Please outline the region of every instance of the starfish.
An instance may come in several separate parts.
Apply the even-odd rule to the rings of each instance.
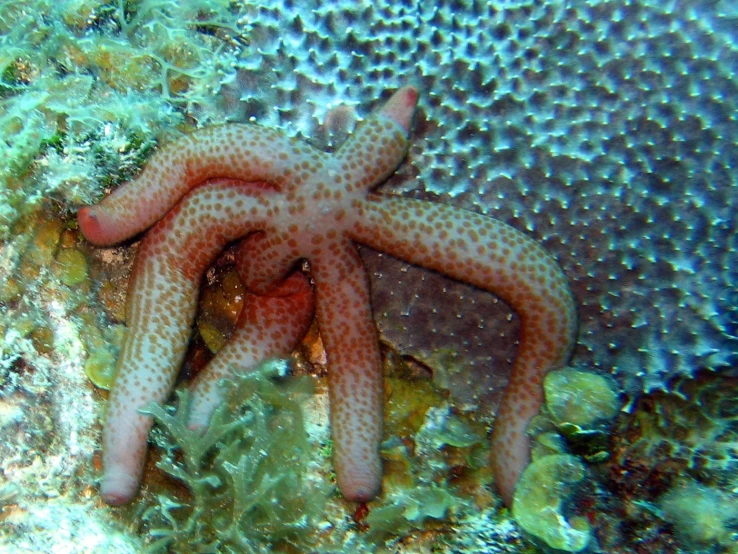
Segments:
[[[141,479],[151,418],[138,411],[152,402],[166,402],[185,352],[194,316],[201,278],[218,253],[231,241],[242,240],[239,250],[239,274],[251,296],[233,336],[195,385],[195,405],[190,421],[193,428],[204,427],[223,394],[219,380],[236,366],[245,372],[261,359],[291,350],[305,331],[314,310],[328,359],[330,416],[337,486],[348,500],[368,501],[379,493],[382,473],[379,448],[383,430],[382,372],[378,336],[371,312],[368,277],[357,254],[358,243],[490,291],[507,301],[520,317],[523,329],[510,380],[499,407],[491,439],[495,483],[509,506],[515,485],[531,454],[526,427],[543,402],[542,379],[547,370],[566,364],[574,343],[576,323],[574,302],[565,276],[555,262],[532,238],[493,218],[446,205],[373,192],[397,168],[407,154],[411,123],[419,93],[409,85],[395,92],[385,105],[362,123],[333,155],[317,150],[278,131],[253,125],[230,124],[202,129],[155,153],[139,177],[119,187],[99,204],[79,210],[80,231],[95,245],[112,245],[150,228],[138,248],[128,291],[126,313],[128,332],[117,365],[104,432],[102,496],[110,504],[126,503],[135,495]],[[293,268],[298,260],[308,260],[315,291]]]

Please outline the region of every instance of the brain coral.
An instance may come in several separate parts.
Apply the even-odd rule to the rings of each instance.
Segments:
[[[727,0],[553,0],[325,3],[283,1],[271,7],[254,7],[248,16],[250,48],[241,58],[236,78],[227,87],[235,117],[283,127],[330,148],[331,142],[319,129],[333,124],[334,106],[369,108],[383,92],[410,80],[424,93],[408,167],[386,190],[436,199],[492,215],[531,233],[556,255],[571,278],[580,309],[580,341],[575,360],[619,373],[631,390],[663,388],[669,376],[692,373],[698,367],[720,368],[735,359],[738,327],[738,239],[736,233],[738,53],[736,46],[738,15]],[[365,256],[381,279],[376,279],[378,323],[403,346],[423,350],[446,321],[414,319],[413,312],[428,313],[420,285],[412,294],[413,306],[389,293],[406,267]],[[479,317],[479,335],[467,340],[470,358],[485,361],[478,348],[510,332]],[[439,306],[439,294],[427,299],[427,306],[467,313],[478,292],[448,293],[448,306]]]

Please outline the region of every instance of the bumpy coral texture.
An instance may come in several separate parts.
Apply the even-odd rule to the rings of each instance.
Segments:
[[[381,479],[379,445],[382,435],[382,375],[379,345],[371,311],[367,278],[353,242],[361,243],[500,295],[518,312],[522,323],[521,342],[507,391],[498,411],[492,443],[497,487],[509,504],[516,481],[530,458],[526,427],[542,403],[542,377],[548,369],[565,364],[573,347],[576,325],[574,305],[565,276],[540,246],[518,231],[489,217],[440,204],[371,193],[405,158],[417,90],[405,86],[353,133],[333,157],[271,130],[253,126],[223,126],[206,129],[157,153],[139,178],[123,186],[97,206],[80,209],[79,224],[86,237],[97,244],[111,244],[135,234],[167,214],[148,232],[137,253],[127,301],[128,335],[118,363],[104,439],[104,474],[101,489],[106,501],[117,504],[131,499],[140,479],[151,418],[138,412],[149,403],[165,401],[184,355],[202,274],[227,242],[247,236],[241,247],[241,277],[265,309],[247,310],[232,341],[247,340],[247,349],[228,344],[205,372],[214,376],[196,384],[195,404],[200,393],[213,408],[219,401],[216,382],[226,368],[291,348],[308,325],[310,291],[298,281],[273,289],[300,258],[308,258],[315,287],[317,320],[328,356],[331,421],[337,482],[346,498],[365,502],[377,494]],[[192,427],[205,425],[212,408],[194,412]]]
[[[412,81],[429,97],[421,109],[408,167],[391,184],[393,191],[446,202],[492,215],[532,234],[562,261],[580,306],[581,336],[575,359],[621,375],[629,390],[662,388],[673,374],[691,374],[697,366],[721,367],[738,351],[738,279],[736,133],[738,54],[735,49],[738,15],[731,2],[636,0],[508,0],[504,1],[444,0],[437,2],[282,2],[250,13],[252,49],[240,62],[237,79],[225,88],[242,100],[238,116],[321,140],[320,129],[332,106],[367,104],[399,76]],[[468,321],[476,300],[485,301],[485,294],[468,289],[431,295],[395,292],[410,289],[405,267],[384,258],[369,260],[375,279],[375,305],[381,330],[408,353],[434,350],[441,335],[459,331],[451,325],[457,313]],[[477,335],[465,342],[460,357],[466,365],[486,363],[489,340],[515,331],[499,327],[507,313],[502,310],[479,320]],[[425,320],[433,310],[451,312],[452,317]],[[475,382],[478,370],[465,375]],[[480,381],[479,395],[490,382]],[[332,144],[327,130],[322,144]]]

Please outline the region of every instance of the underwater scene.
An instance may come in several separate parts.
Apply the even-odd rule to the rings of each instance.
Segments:
[[[738,553],[738,4],[730,0],[276,0],[0,0],[0,553],[613,553]]]

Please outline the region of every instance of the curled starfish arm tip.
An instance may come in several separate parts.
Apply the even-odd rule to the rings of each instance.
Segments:
[[[305,335],[312,320],[314,305],[312,288],[306,276],[298,271],[289,276],[265,296],[247,292],[239,319],[231,337],[218,354],[197,376],[193,382],[188,427],[192,430],[202,430],[208,427],[213,412],[225,399],[225,390],[222,383],[224,379],[232,378],[236,372],[248,373],[256,369],[262,361],[287,355],[297,347],[301,338]],[[246,239],[240,244],[238,261],[239,269],[246,263],[252,240]],[[263,337],[259,342],[253,337]]]
[[[97,210],[92,206],[85,206],[78,211],[78,223],[80,230],[85,238],[90,242],[96,245],[101,246],[107,245],[106,235],[104,226],[101,222],[97,214]]]

